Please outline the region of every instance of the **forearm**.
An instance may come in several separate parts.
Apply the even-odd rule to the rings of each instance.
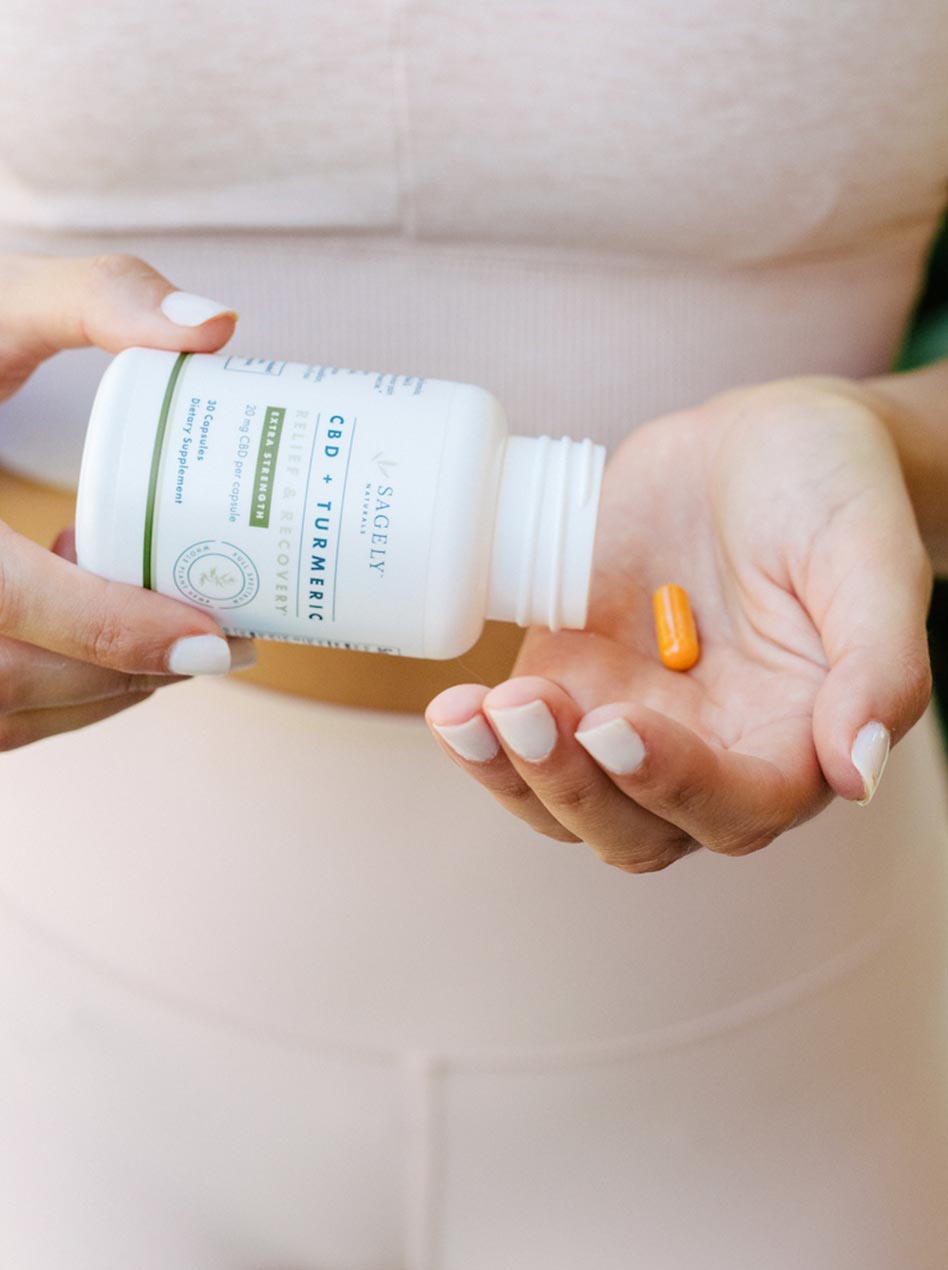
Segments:
[[[948,359],[915,371],[888,375],[865,381],[864,385],[878,400],[880,410],[895,443],[921,531],[937,575],[948,575]]]

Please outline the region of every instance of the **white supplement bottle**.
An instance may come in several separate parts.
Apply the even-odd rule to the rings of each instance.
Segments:
[[[133,347],[118,354],[108,367],[95,397],[81,465],[76,522],[78,565],[112,580],[143,586],[214,612],[225,633],[428,658],[456,657],[477,642],[485,618],[579,629],[585,624],[604,449],[588,440],[509,437],[500,404],[482,388],[444,381],[222,354],[186,354]]]

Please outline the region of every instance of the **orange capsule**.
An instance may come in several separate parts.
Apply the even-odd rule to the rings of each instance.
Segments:
[[[659,653],[664,664],[671,669],[682,671],[690,669],[698,660],[700,653],[696,629],[687,594],[683,588],[674,584],[665,584],[653,594],[653,604]]]

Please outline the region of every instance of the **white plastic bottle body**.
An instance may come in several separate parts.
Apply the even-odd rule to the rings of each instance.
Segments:
[[[455,397],[450,424],[445,434],[437,493],[432,516],[432,535],[428,560],[423,645],[426,658],[451,658],[468,650],[477,640],[484,625],[501,473],[508,440],[506,425],[498,403],[481,389],[466,385]]]
[[[83,455],[76,523],[79,566],[115,580],[144,586],[212,612],[226,633],[428,658],[456,657],[475,643],[487,615],[514,621],[583,624],[603,448],[568,440],[509,438],[500,404],[482,388],[438,380],[253,358],[129,348],[111,362],[97,393]],[[543,492],[547,474],[557,489],[552,499]]]

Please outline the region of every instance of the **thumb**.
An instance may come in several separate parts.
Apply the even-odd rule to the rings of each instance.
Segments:
[[[931,695],[932,681],[925,624],[932,588],[932,567],[918,534],[905,490],[898,499],[885,505],[865,506],[839,538],[843,548],[835,554],[833,567],[836,583],[820,632],[831,669],[815,699],[813,718],[814,743],[826,779],[837,795],[864,803],[873,796],[891,747],[922,717]]]
[[[4,336],[0,358],[0,394],[6,395],[26,379],[40,361],[63,349],[95,345],[114,353],[132,345],[179,351],[213,352],[232,336],[237,314],[229,305],[177,290],[169,280],[137,257],[121,254],[86,257],[64,257],[18,254],[0,257],[0,331]]]

